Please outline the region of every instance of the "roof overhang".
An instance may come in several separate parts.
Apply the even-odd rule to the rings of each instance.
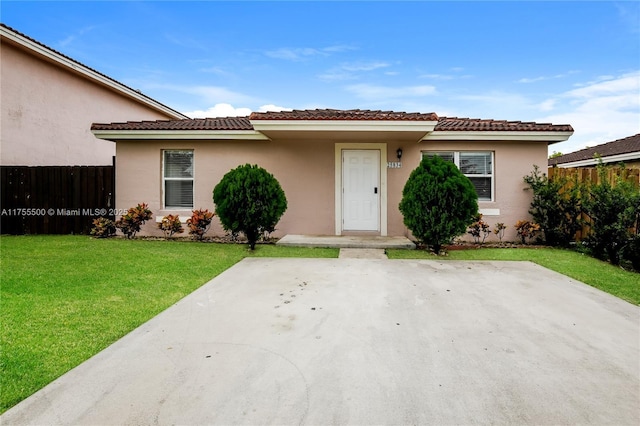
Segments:
[[[47,61],[51,62],[82,76],[94,81],[99,84],[122,94],[165,114],[170,117],[177,119],[185,119],[189,117],[164,105],[144,95],[140,92],[130,88],[95,71],[30,39],[12,31],[4,27],[0,26],[0,35],[13,44],[29,50]]]
[[[183,130],[179,131],[173,130],[92,130],[92,132],[97,138],[111,141],[126,140],[257,140],[266,141],[270,139],[259,132],[248,130],[218,130],[214,131],[200,130]]]
[[[574,132],[552,132],[546,131],[542,132],[528,131],[434,131],[422,137],[422,141],[435,140],[464,141],[535,141],[544,142],[551,144],[566,141]]]
[[[640,152],[632,152],[630,153],[618,154],[605,157],[595,158],[575,161],[564,163],[560,163],[553,165],[562,168],[566,168],[583,167],[596,166],[600,163],[600,159],[604,164],[611,163],[617,163],[629,161],[640,161]]]
[[[356,134],[371,134],[382,133],[395,136],[402,139],[407,138],[418,141],[436,127],[438,121],[412,121],[390,120],[250,120],[253,128],[269,137],[280,137],[302,133],[307,134],[313,133],[318,135],[329,134],[333,136],[352,136]]]

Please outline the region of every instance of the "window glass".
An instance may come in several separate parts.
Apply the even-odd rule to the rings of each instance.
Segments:
[[[174,208],[193,209],[193,151],[189,150],[165,150],[163,153],[163,170],[164,208],[170,209]]]
[[[456,165],[464,175],[468,177],[474,186],[480,201],[491,201],[493,198],[493,163],[493,152],[468,152],[464,151],[458,152],[436,151],[423,151],[423,157],[430,157],[437,156]]]
[[[423,155],[425,157],[430,157],[437,156],[448,162],[454,163],[454,152],[438,152],[432,151],[434,152],[424,152]]]

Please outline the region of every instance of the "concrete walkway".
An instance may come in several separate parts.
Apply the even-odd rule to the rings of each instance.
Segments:
[[[326,236],[304,235],[291,235],[285,236],[278,241],[276,245],[306,247],[350,248],[383,249],[389,248],[410,249],[415,249],[415,244],[405,237],[360,236]]]
[[[287,259],[247,258],[137,329],[1,416],[1,425],[162,425],[179,424],[202,425],[344,425],[399,424],[640,425],[640,308],[529,262],[464,262],[433,260],[323,259]]]

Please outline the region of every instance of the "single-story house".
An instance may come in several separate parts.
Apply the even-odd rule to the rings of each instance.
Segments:
[[[212,190],[226,172],[242,164],[257,164],[270,172],[278,179],[288,199],[288,208],[278,225],[274,237],[292,234],[410,236],[398,207],[405,183],[410,173],[426,155],[438,155],[456,164],[475,186],[479,197],[479,207],[490,226],[500,221],[509,226],[505,238],[514,240],[516,235],[513,225],[519,220],[527,218],[531,195],[522,179],[537,165],[545,167],[548,145],[566,140],[574,133],[571,126],[528,122],[439,117],[434,113],[411,113],[387,111],[323,109],[254,113],[247,117],[127,122],[92,125],[92,132],[97,138],[115,142],[117,159],[116,184],[117,191],[116,208],[124,209],[146,201],[158,220],[166,214],[179,214],[185,221],[197,207],[213,210]],[[145,234],[158,234],[155,224],[146,224]],[[220,235],[222,231],[218,221],[211,232]]]
[[[96,138],[90,132],[90,125],[97,121],[184,119],[189,117],[75,60],[4,24],[0,24],[0,88],[2,99],[0,105],[1,133],[0,166],[105,166],[112,165],[115,148],[113,144]]]
[[[631,136],[562,155],[549,159],[548,162],[549,167],[571,168],[584,167],[593,167],[597,165],[601,159],[603,164],[613,164],[624,163],[626,168],[640,168],[640,133]]]

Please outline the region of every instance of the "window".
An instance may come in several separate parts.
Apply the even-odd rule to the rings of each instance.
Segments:
[[[459,168],[462,173],[470,179],[475,188],[480,201],[491,201],[493,198],[493,152],[468,152],[464,151],[460,152],[448,152],[424,151],[422,157],[428,157],[437,156],[446,161],[452,162]]]
[[[193,171],[193,150],[165,150],[163,153],[163,184],[164,208],[169,209],[193,209]]]

